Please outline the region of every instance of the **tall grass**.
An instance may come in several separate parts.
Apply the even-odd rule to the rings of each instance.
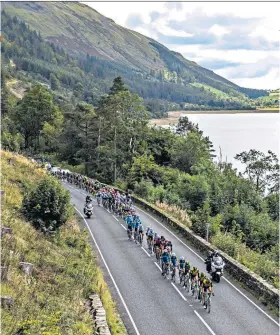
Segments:
[[[165,213],[181,222],[182,224],[190,228],[192,225],[192,223],[188,215],[185,210],[181,209],[179,206],[174,205],[170,205],[166,203],[158,201],[156,201],[155,204],[156,207],[161,210],[165,212]]]
[[[1,283],[2,296],[11,296],[16,300],[11,309],[2,308],[2,333],[6,335],[13,335],[21,330],[28,335],[68,335],[73,334],[90,335],[94,333],[93,321],[85,306],[86,299],[91,293],[96,292],[100,295],[107,313],[107,320],[112,334],[126,334],[125,328],[117,312],[116,308],[102,274],[95,261],[92,249],[88,242],[89,237],[86,231],[81,231],[74,217],[65,224],[56,235],[48,238],[33,228],[31,224],[23,219],[19,212],[23,195],[38,183],[45,173],[44,169],[39,169],[22,156],[16,156],[7,152],[2,152],[2,189],[6,192],[2,204],[2,226],[12,227],[13,231],[13,236],[6,235],[2,240],[1,251],[2,256],[1,265],[8,267],[8,278]],[[25,276],[19,268],[19,262],[24,261],[34,264],[34,270],[32,276]]]

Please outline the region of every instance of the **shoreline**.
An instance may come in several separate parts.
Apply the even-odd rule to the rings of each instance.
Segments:
[[[279,109],[262,109],[258,110],[230,110],[210,111],[211,110],[205,111],[172,111],[168,112],[168,116],[167,118],[163,118],[151,119],[149,121],[150,124],[168,124],[172,123],[177,122],[180,117],[181,117],[183,113],[185,116],[190,115],[211,115],[211,114],[215,115],[219,115],[246,114],[272,114],[279,113]]]

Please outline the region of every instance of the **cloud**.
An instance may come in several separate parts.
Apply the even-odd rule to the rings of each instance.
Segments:
[[[106,16],[112,18],[115,22],[128,28],[133,29],[147,36],[155,39],[172,50],[180,53],[185,57],[199,64],[216,72],[239,85],[255,88],[275,88],[280,85],[275,74],[280,72],[275,63],[279,56],[279,21],[280,3],[265,3],[229,2],[222,2],[217,5],[209,2],[202,3],[188,2],[147,2],[143,3],[135,2],[95,2],[87,4]]]

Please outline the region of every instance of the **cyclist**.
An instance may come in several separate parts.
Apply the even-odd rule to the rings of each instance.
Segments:
[[[147,235],[146,233],[147,237],[147,243],[149,247],[149,250],[150,248],[152,253],[153,251],[153,244],[154,232],[152,228],[148,228]]]
[[[173,270],[173,278],[176,274],[176,268],[178,267],[177,262],[177,257],[175,253],[172,253],[171,256],[171,266]]]
[[[170,248],[171,252],[172,252],[173,248],[172,250],[172,242],[171,241],[167,241],[167,242],[166,246]]]
[[[139,226],[141,223],[141,221],[138,215],[137,216],[135,212],[135,216],[134,214],[133,216],[134,230],[135,242],[138,242],[136,241],[139,228]]]
[[[160,238],[156,232],[155,232],[153,241],[154,249],[154,253],[156,248],[156,247],[160,247]]]
[[[140,244],[141,243],[142,244],[144,234],[144,230],[142,225],[141,220],[140,220],[138,228],[139,232],[139,237],[141,240]]]
[[[210,279],[206,277],[205,278],[202,283],[202,296],[204,309],[208,308],[207,307],[206,304],[205,297],[208,292],[212,294],[214,297],[214,292],[212,283],[211,279]]]
[[[127,231],[128,235],[130,231],[132,235],[133,223],[133,218],[131,214],[129,212],[128,215],[126,219],[127,227]]]
[[[206,276],[202,271],[199,275],[198,281],[199,289],[199,294],[198,299],[202,300],[201,299],[202,291],[202,285],[205,278],[206,280]]]
[[[181,279],[182,274],[184,274],[186,261],[185,262],[185,258],[182,256],[181,258],[180,256],[179,263],[179,276]]]
[[[196,280],[198,280],[199,274],[199,269],[198,271],[197,267],[193,267],[190,272],[191,286],[191,290],[193,289],[193,285]]]
[[[101,199],[102,198],[102,194],[99,190],[96,195],[98,205],[100,205]]]
[[[162,275],[164,275],[164,266],[166,266],[167,267],[170,262],[170,256],[166,249],[165,248],[161,256],[162,268]]]

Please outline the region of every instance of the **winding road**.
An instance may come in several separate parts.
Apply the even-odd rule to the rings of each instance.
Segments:
[[[98,250],[98,257],[105,274],[105,278],[117,303],[117,307],[126,326],[129,334],[146,335],[158,334],[171,335],[195,334],[204,335],[210,334],[215,335],[279,335],[279,324],[273,315],[253,297],[237,284],[227,278],[223,278],[219,284],[214,284],[215,295],[212,299],[212,306],[210,315],[203,309],[201,304],[182,288],[178,283],[178,277],[176,284],[162,278],[159,268],[155,261],[155,257],[151,257],[147,252],[145,242],[143,248],[128,240],[124,221],[109,213],[101,206],[94,202],[94,216],[90,219],[84,218],[83,209],[86,192],[76,188],[64,182],[63,184],[70,192],[78,214],[89,231],[93,241],[94,248]],[[202,256],[198,251],[189,246],[186,240],[173,233],[168,226],[166,226],[136,206],[144,226],[152,226],[156,232],[172,241],[174,250],[178,256],[185,256],[192,265],[196,265],[200,270],[205,272],[205,267]]]

